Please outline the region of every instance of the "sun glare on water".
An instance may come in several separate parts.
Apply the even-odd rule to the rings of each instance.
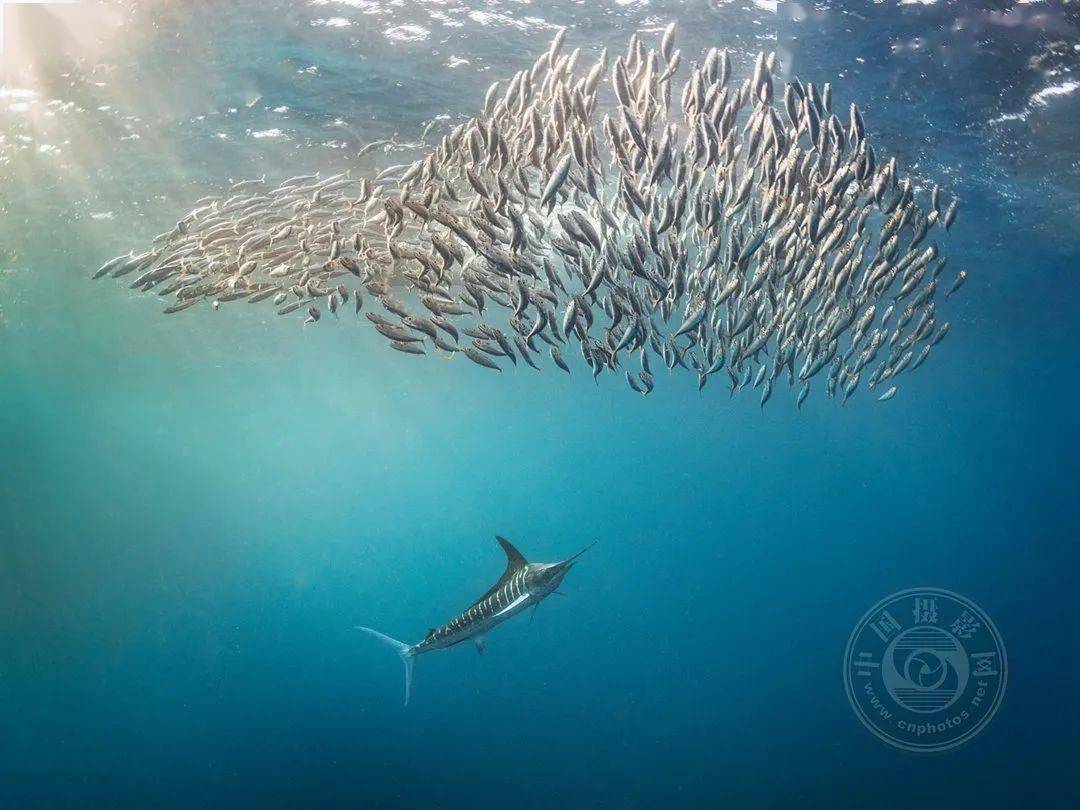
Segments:
[[[77,55],[98,39],[103,25],[109,28],[116,13],[109,13],[103,5],[93,0],[0,0],[0,68],[6,81],[9,72],[35,60]]]

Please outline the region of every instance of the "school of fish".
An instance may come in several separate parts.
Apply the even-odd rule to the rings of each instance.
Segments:
[[[845,124],[833,111],[832,88],[792,79],[781,90],[774,81],[775,54],[758,53],[752,75],[736,83],[728,53],[712,48],[676,93],[675,80],[683,60],[670,25],[655,50],[634,34],[625,53],[583,65],[580,49],[565,53],[563,29],[533,65],[487,91],[481,114],[455,126],[428,154],[410,164],[390,167],[372,178],[299,176],[273,186],[264,179],[235,183],[225,197],[205,198],[147,251],[112,258],[93,277],[137,275],[131,287],[172,297],[165,314],[203,305],[271,301],[280,316],[295,313],[308,325],[350,309],[402,354],[457,353],[495,373],[518,361],[538,369],[546,361],[571,374],[570,352],[579,353],[594,378],[611,371],[637,393],[649,395],[660,367],[695,374],[699,390],[716,374],[724,375],[731,390],[758,388],[761,408],[784,380],[800,408],[815,383],[844,404],[863,383],[885,401],[897,394],[899,376],[917,369],[950,329],[936,308],[965,282],[966,270],[943,278],[947,260],[931,236],[950,230],[958,201],[945,202],[937,186],[917,194],[913,181],[873,152],[860,111],[851,103]]]

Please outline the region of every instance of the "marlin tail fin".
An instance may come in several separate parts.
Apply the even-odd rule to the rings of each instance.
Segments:
[[[355,629],[362,631],[374,637],[395,648],[403,662],[405,670],[405,705],[409,703],[414,662],[416,655],[411,646],[405,643],[401,642],[373,629],[356,625]]]

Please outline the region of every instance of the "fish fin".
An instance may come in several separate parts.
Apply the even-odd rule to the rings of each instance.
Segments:
[[[520,569],[528,565],[527,559],[507,540],[499,535],[495,537],[507,555],[507,566],[497,582],[476,600],[472,606],[479,604],[504,586],[507,581]]]
[[[493,618],[498,618],[514,611],[526,601],[531,598],[531,594],[527,593],[523,593],[501,610],[494,614]]]
[[[481,634],[481,635],[474,637],[473,641],[479,654],[483,656],[486,646],[486,634]]]
[[[529,564],[522,554],[505,538],[501,536],[496,536],[496,540],[500,544],[507,556],[508,560],[508,568],[516,570]]]
[[[404,704],[408,705],[410,697],[414,663],[417,654],[412,646],[392,638],[378,631],[362,626],[356,626],[355,629],[362,631],[395,648],[403,662],[405,670],[405,695]]]
[[[538,607],[540,606],[538,601],[533,607],[531,614],[530,612],[530,617],[529,624],[531,625]]]

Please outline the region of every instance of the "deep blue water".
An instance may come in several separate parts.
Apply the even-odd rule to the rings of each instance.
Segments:
[[[10,38],[0,129],[0,806],[577,807],[1073,807],[1080,799],[1073,777],[1077,751],[1077,373],[1080,164],[1074,131],[1080,118],[1080,27],[1075,10],[1037,3],[783,5],[727,3],[244,2],[198,4],[130,3],[77,11],[8,8]],[[832,84],[841,108],[857,98],[878,150],[963,200],[947,251],[971,278],[947,307],[953,333],[893,401],[809,399],[800,412],[783,396],[760,412],[756,398],[664,374],[648,400],[632,395],[616,380],[521,368],[500,376],[455,360],[402,357],[347,320],[306,329],[257,306],[164,319],[157,299],[87,275],[105,258],[144,243],[228,179],[348,168],[359,144],[397,132],[413,140],[432,116],[471,114],[488,83],[528,64],[562,24],[570,45],[592,51],[678,19],[680,47],[696,57],[713,43],[734,49],[740,77],[759,48],[778,49],[787,73]],[[974,741],[945,755],[915,756],[886,747],[858,723],[844,695],[840,664],[846,638],[866,608],[891,592],[920,584],[962,592],[992,615],[1009,650],[1009,686],[1001,711]],[[412,642],[474,600],[503,570],[498,532],[535,560],[555,560],[599,540],[537,614],[493,631],[483,658],[466,645],[419,660],[411,705],[401,706],[401,667],[392,652],[351,629],[363,623]],[[35,38],[66,24],[65,47],[34,48]]]

